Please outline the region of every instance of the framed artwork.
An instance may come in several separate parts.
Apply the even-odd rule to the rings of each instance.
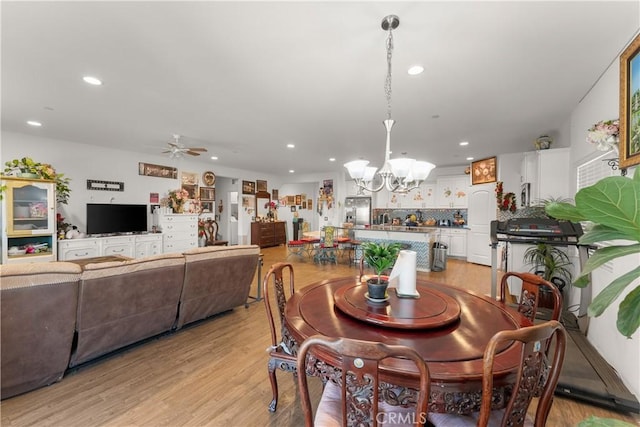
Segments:
[[[242,184],[242,194],[247,194],[254,195],[256,190],[255,186],[255,182],[251,181],[244,181],[243,179]]]
[[[313,206],[312,208],[313,203],[312,199],[307,199],[307,209],[309,210],[313,210]]]
[[[182,172],[181,175],[181,180],[182,184],[191,185],[196,186],[199,182],[199,177],[197,173],[187,172]]]
[[[182,183],[182,189],[186,190],[187,191],[189,195],[189,199],[196,199],[198,192],[197,194],[198,189],[197,185],[187,184]]]
[[[203,182],[206,186],[213,186],[215,183],[216,176],[215,176],[214,172],[210,171],[207,171],[202,174]]]
[[[200,187],[200,199],[203,200],[215,200],[215,188],[211,187]]]
[[[619,120],[620,130],[619,134],[620,138],[619,145],[619,168],[623,169],[640,164],[640,35],[638,35],[623,52],[620,57],[620,113]]]
[[[279,201],[280,206],[285,207],[287,206],[287,197],[282,197]]]
[[[497,161],[495,156],[490,158],[475,161],[471,163],[471,173],[472,185],[482,184],[486,183],[497,182]]]
[[[290,205],[294,205],[295,203],[295,196],[291,195],[288,195],[287,198],[287,203]]]
[[[302,200],[301,195],[296,195],[295,198],[295,205],[301,206],[300,205],[302,204]]]
[[[177,179],[177,168],[173,167],[152,164],[146,163],[139,163],[139,175],[149,176],[154,177],[160,177],[164,178]]]
[[[202,201],[201,204],[202,212],[205,213],[212,213],[214,208],[214,202],[212,201]]]
[[[257,180],[256,183],[256,190],[258,191],[262,191],[266,192],[267,190],[267,181],[263,180]]]
[[[296,206],[291,206],[290,209],[291,212],[296,212]]]
[[[307,204],[306,200],[303,200],[302,202],[301,209],[305,209],[307,208]]]
[[[279,198],[279,193],[278,189],[272,189],[272,200],[278,200]]]

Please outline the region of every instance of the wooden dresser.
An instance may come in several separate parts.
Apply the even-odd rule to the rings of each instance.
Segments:
[[[276,246],[282,244],[286,244],[286,232],[285,228],[286,224],[284,221],[278,221],[274,222],[253,222],[251,225],[251,244],[257,245],[261,247],[265,247]]]

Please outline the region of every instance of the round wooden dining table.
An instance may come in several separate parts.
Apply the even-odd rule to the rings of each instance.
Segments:
[[[389,300],[382,302],[371,302],[366,297],[366,284],[361,284],[353,277],[326,280],[307,286],[297,292],[286,302],[284,326],[295,342],[300,343],[310,336],[317,334],[408,346],[418,351],[427,363],[431,375],[430,411],[465,414],[479,410],[481,400],[483,353],[490,338],[499,331],[531,326],[531,322],[511,307],[487,297],[458,288],[420,279],[416,280],[419,298],[399,298],[392,288],[388,290]],[[384,360],[380,368],[380,378],[384,385],[380,391],[381,397],[391,405],[405,405],[415,401],[419,381],[417,369],[413,363],[406,360],[392,358]],[[496,408],[505,404],[515,379],[519,363],[519,347],[508,342],[498,351],[494,367],[494,403]],[[339,374],[333,367],[339,365],[339,356],[328,351],[315,350],[311,362],[307,361],[307,373],[335,381]]]

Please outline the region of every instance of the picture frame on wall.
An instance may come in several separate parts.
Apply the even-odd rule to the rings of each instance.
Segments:
[[[471,165],[471,175],[472,185],[482,184],[489,183],[497,181],[497,159],[496,156],[472,162]]]
[[[623,52],[620,57],[620,110],[619,123],[620,127],[619,132],[619,168],[623,169],[640,164],[640,34],[634,38],[634,39]]]
[[[177,179],[178,174],[178,170],[174,167],[152,164],[139,162],[139,175],[154,177],[166,178],[173,179]]]
[[[296,206],[291,206],[290,209],[291,212],[296,212]]]
[[[313,210],[313,199],[307,199],[307,209],[309,210]]]
[[[291,195],[288,195],[287,198],[287,203],[290,205],[294,205],[295,203],[295,196]]]
[[[200,199],[203,200],[215,200],[215,188],[211,187],[200,187],[199,192],[200,190]]]
[[[203,214],[204,213],[212,213],[214,208],[214,202],[212,201],[201,201],[201,206]]]
[[[256,190],[266,192],[268,187],[267,182],[266,180],[257,180],[256,183]]]
[[[296,195],[295,204],[296,205],[300,206],[302,204],[302,200],[301,195]]]
[[[279,193],[278,189],[272,189],[272,200],[279,200]]]
[[[255,182],[251,181],[244,181],[243,179],[242,184],[242,194],[245,194],[254,195],[256,190],[256,186]]]

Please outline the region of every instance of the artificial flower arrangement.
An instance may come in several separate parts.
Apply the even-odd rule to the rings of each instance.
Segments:
[[[498,181],[495,188],[497,204],[498,210],[505,211],[516,212],[516,200],[515,193],[511,192],[504,194],[503,191],[503,181]]]
[[[275,201],[269,201],[271,202],[267,202],[264,207],[269,209],[270,211],[273,210],[278,209],[279,206],[277,202]]]
[[[65,178],[63,174],[59,173],[49,164],[40,163],[35,161],[29,157],[24,157],[20,159],[15,159],[5,162],[4,174],[7,176],[29,174],[34,178],[41,179],[51,180],[55,182],[56,190],[56,202],[62,204],[67,204],[70,195],[69,178]]]
[[[189,194],[187,190],[183,189],[179,189],[177,190],[173,190],[168,192],[168,205],[172,208],[175,213],[179,213],[183,212],[184,204],[189,198]]]
[[[619,140],[619,119],[602,121],[595,124],[590,128],[588,130],[586,141],[596,145],[596,149],[600,151],[608,151],[614,148],[617,144]]]

